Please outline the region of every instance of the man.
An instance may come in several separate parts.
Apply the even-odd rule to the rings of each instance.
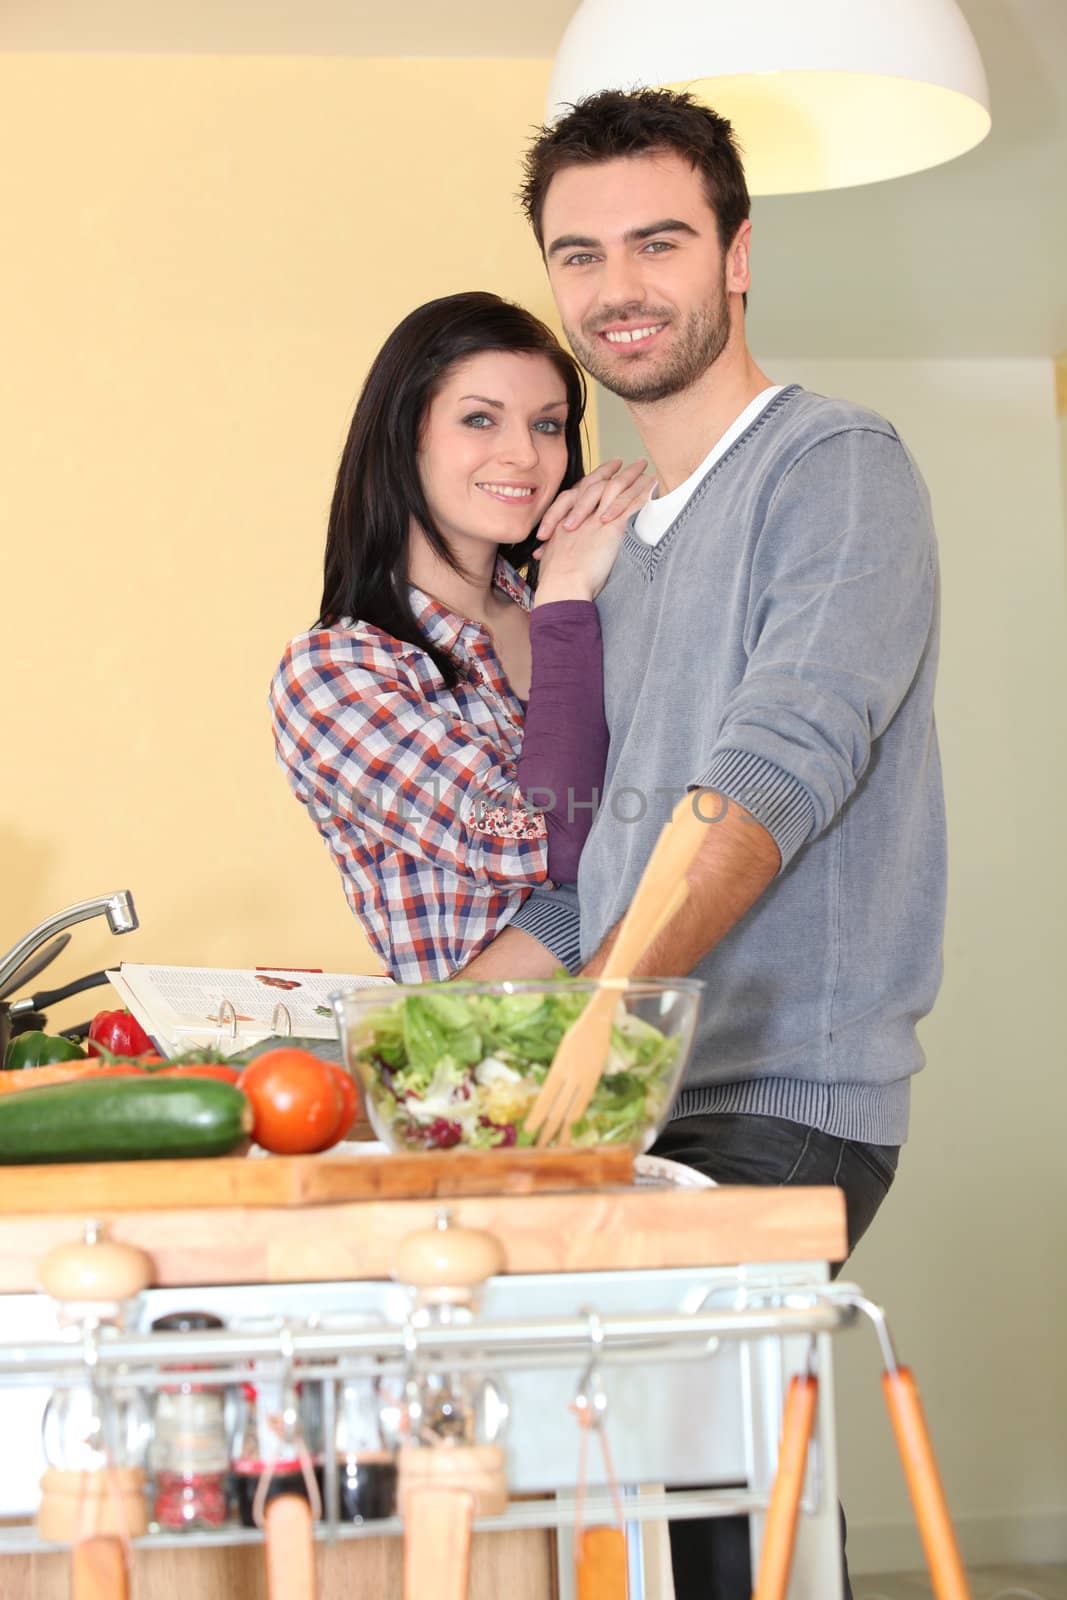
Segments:
[[[923,1065],[914,1025],[932,1006],[939,982],[945,879],[944,809],[932,712],[938,629],[938,568],[927,494],[892,425],[867,410],[768,379],[744,342],[751,228],[747,185],[729,124],[684,94],[610,91],[586,101],[537,139],[528,156],[523,196],[570,344],[591,374],[626,401],[653,465],[657,490],[633,521],[600,599],[610,751],[603,799],[581,859],[577,907],[560,891],[537,891],[464,977],[544,975],[560,961],[597,973],[672,803],[690,788],[713,823],[690,875],[690,898],[641,965],[645,973],[693,974],[706,982],[701,1022],[685,1084],[656,1152],[689,1163],[722,1182],[839,1184],[846,1198],[850,1249],[868,1225],[890,1185],[907,1128],[910,1077]],[[678,1594],[709,1593],[704,1577],[706,1526],[672,1529]],[[731,1556],[715,1553],[723,1597],[749,1593],[744,1538]],[[544,531],[585,512],[566,502]]]

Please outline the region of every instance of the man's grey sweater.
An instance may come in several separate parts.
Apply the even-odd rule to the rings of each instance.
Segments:
[[[850,1139],[896,1145],[906,1138],[910,1078],[924,1062],[914,1027],[934,1001],[940,978],[946,866],[942,792],[933,710],[938,634],[938,564],[927,493],[894,428],[876,414],[793,386],[779,393],[709,472],[657,546],[646,546],[630,531],[600,600],[610,747],[603,800],[582,857],[578,883],[582,961],[589,958],[625,911],[664,821],[684,788],[710,788],[737,802],[771,833],[782,855],[781,872],[747,915],[694,969],[707,986],[690,1067],[674,1115],[737,1111],[781,1116]],[[578,964],[576,914],[566,891],[536,891],[514,919],[573,966]]]

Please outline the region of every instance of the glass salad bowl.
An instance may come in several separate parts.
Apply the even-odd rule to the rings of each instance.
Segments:
[[[347,1066],[360,1083],[369,1120],[378,1138],[392,1151],[505,1148],[535,1144],[523,1123],[545,1079],[560,1038],[601,985],[595,978],[536,982],[446,983],[339,991],[330,997]],[[606,1066],[590,1105],[571,1131],[571,1146],[613,1145],[644,1152],[652,1145],[674,1101],[690,1051],[703,987],[699,980],[643,978],[611,983],[619,998]]]

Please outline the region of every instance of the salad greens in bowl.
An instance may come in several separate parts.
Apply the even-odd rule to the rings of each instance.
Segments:
[[[560,978],[552,981],[475,983],[455,982],[342,991],[330,996],[346,1063],[361,1085],[369,1119],[379,1139],[391,1150],[492,1149],[534,1145],[534,1137],[525,1131],[524,1121],[546,1077],[560,1039],[601,985],[600,980]],[[571,1131],[571,1146],[616,1145],[647,1151],[667,1117],[687,1060],[698,1015],[702,982],[690,979],[643,978],[612,982],[619,997],[607,1063],[588,1109]]]

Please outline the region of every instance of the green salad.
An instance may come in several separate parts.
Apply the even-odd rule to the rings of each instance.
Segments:
[[[459,1145],[483,1149],[534,1144],[522,1125],[547,1074],[560,1039],[588,1002],[590,992],[561,985],[551,992],[477,995],[449,994],[437,990],[407,997],[363,1014],[349,1036],[350,1059],[379,1122],[385,1122],[403,1145],[416,1149],[441,1149]],[[585,1115],[573,1126],[573,1145],[638,1145],[664,1110],[680,1042],[626,1011],[620,1001],[605,1070]]]

